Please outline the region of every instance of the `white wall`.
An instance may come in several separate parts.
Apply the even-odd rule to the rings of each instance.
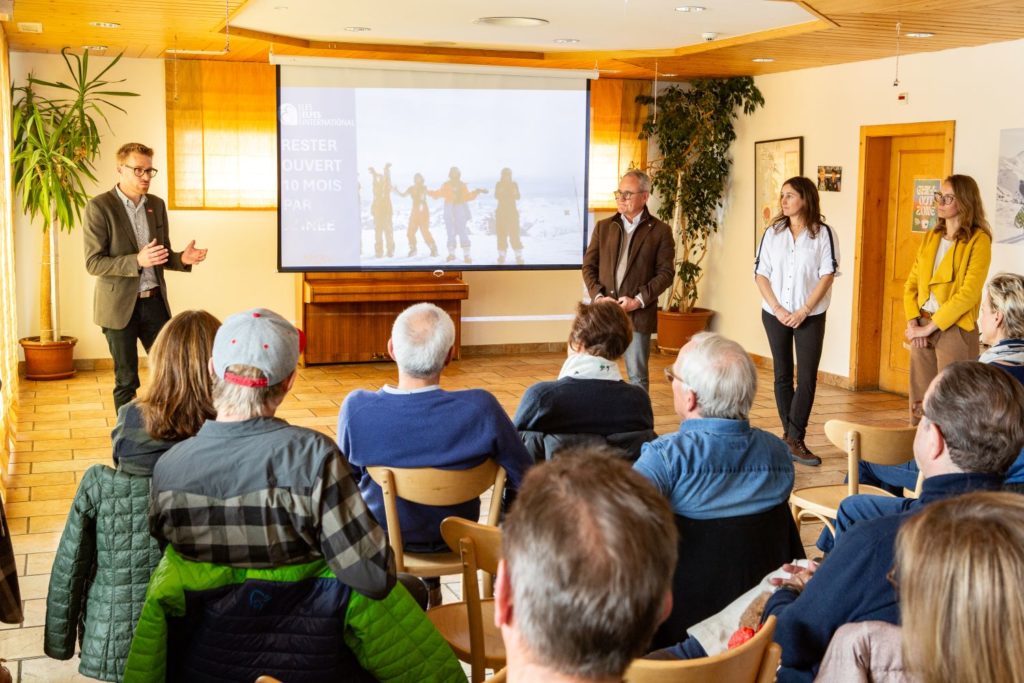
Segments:
[[[722,227],[712,248],[700,303],[718,312],[712,327],[738,341],[752,353],[771,356],[759,315],[760,299],[752,279],[754,207],[753,169],[755,141],[794,136],[804,136],[804,175],[816,180],[817,165],[838,165],[843,167],[842,193],[822,193],[822,210],[840,238],[842,276],[835,281],[821,370],[845,377],[849,377],[860,128],[864,125],[950,120],[956,121],[954,172],[972,175],[979,183],[990,220],[993,215],[1000,129],[1024,127],[1024,91],[1015,72],[1024,61],[1024,40],[979,47],[902,57],[899,88],[893,88],[894,59],[886,59],[758,77],[756,81],[767,103],[752,116],[740,118],[733,150],[734,170]],[[993,250],[991,274],[1004,270],[1024,273],[1024,245],[1002,245]],[[908,105],[897,104],[898,92],[909,92]]]
[[[209,248],[208,259],[189,274],[168,271],[166,277],[172,309],[204,308],[221,318],[245,308],[264,305],[294,320],[296,315],[295,275],[276,273],[276,211],[170,211],[171,245],[179,250],[193,238],[199,247]],[[117,87],[140,93],[141,97],[120,100],[128,114],[114,113],[109,117],[114,132],[106,134],[97,165],[98,183],[89,193],[105,192],[115,184],[115,150],[126,141],[140,141],[155,148],[154,166],[164,171],[153,179],[152,193],[167,198],[167,155],[163,60],[124,59],[107,76],[127,79]],[[470,299],[463,304],[465,317],[502,316],[569,315],[582,294],[581,278],[576,270],[503,273],[468,273],[464,279],[470,284]],[[81,228],[60,238],[61,331],[79,338],[75,353],[76,358],[109,358],[104,335],[92,321],[93,278],[85,270]],[[38,334],[38,270],[41,230],[20,215],[15,222],[19,336]],[[515,322],[467,322],[463,331],[465,345],[564,341],[569,330],[567,320]],[[64,79],[64,64],[59,55],[11,53],[11,69],[13,81],[22,85],[30,70],[43,79]],[[94,58],[96,64],[106,65],[110,59]]]

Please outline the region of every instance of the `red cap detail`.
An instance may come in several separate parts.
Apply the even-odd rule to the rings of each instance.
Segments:
[[[254,312],[253,315],[254,318],[258,318],[261,317],[261,314],[257,312]]]
[[[263,344],[263,348],[266,349],[270,348],[269,347],[269,345],[267,344]]]
[[[253,378],[243,377],[233,373],[225,371],[223,379],[228,382],[241,386],[250,387],[264,387],[268,386],[268,380],[265,378]]]
[[[304,333],[300,328],[296,328],[299,336],[299,350],[300,354],[303,353],[306,345],[306,337]]]

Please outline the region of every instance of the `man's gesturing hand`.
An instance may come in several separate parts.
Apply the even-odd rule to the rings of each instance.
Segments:
[[[158,243],[156,239],[154,239],[143,247],[137,255],[137,260],[140,267],[150,267],[165,264],[168,260],[169,254],[167,249]]]

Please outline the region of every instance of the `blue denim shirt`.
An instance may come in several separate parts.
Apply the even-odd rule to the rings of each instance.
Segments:
[[[675,514],[695,519],[710,519],[759,513],[786,501],[791,493],[794,481],[794,471],[788,448],[781,439],[765,431],[751,427],[749,421],[712,418],[699,418],[682,421],[678,433],[666,435],[644,445],[633,468],[652,482],[669,500]]]

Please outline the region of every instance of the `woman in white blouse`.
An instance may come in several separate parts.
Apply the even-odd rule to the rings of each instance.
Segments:
[[[817,190],[811,180],[803,177],[792,177],[783,184],[780,197],[781,210],[763,235],[755,262],[755,280],[762,297],[762,317],[773,359],[774,371],[774,392],[786,442],[795,461],[809,465],[818,465],[822,461],[807,448],[804,439],[816,389],[816,377],[824,339],[826,311],[830,301],[830,292],[834,277],[838,274],[838,243],[831,229],[823,222]],[[797,384],[794,390],[794,345],[796,350]]]

